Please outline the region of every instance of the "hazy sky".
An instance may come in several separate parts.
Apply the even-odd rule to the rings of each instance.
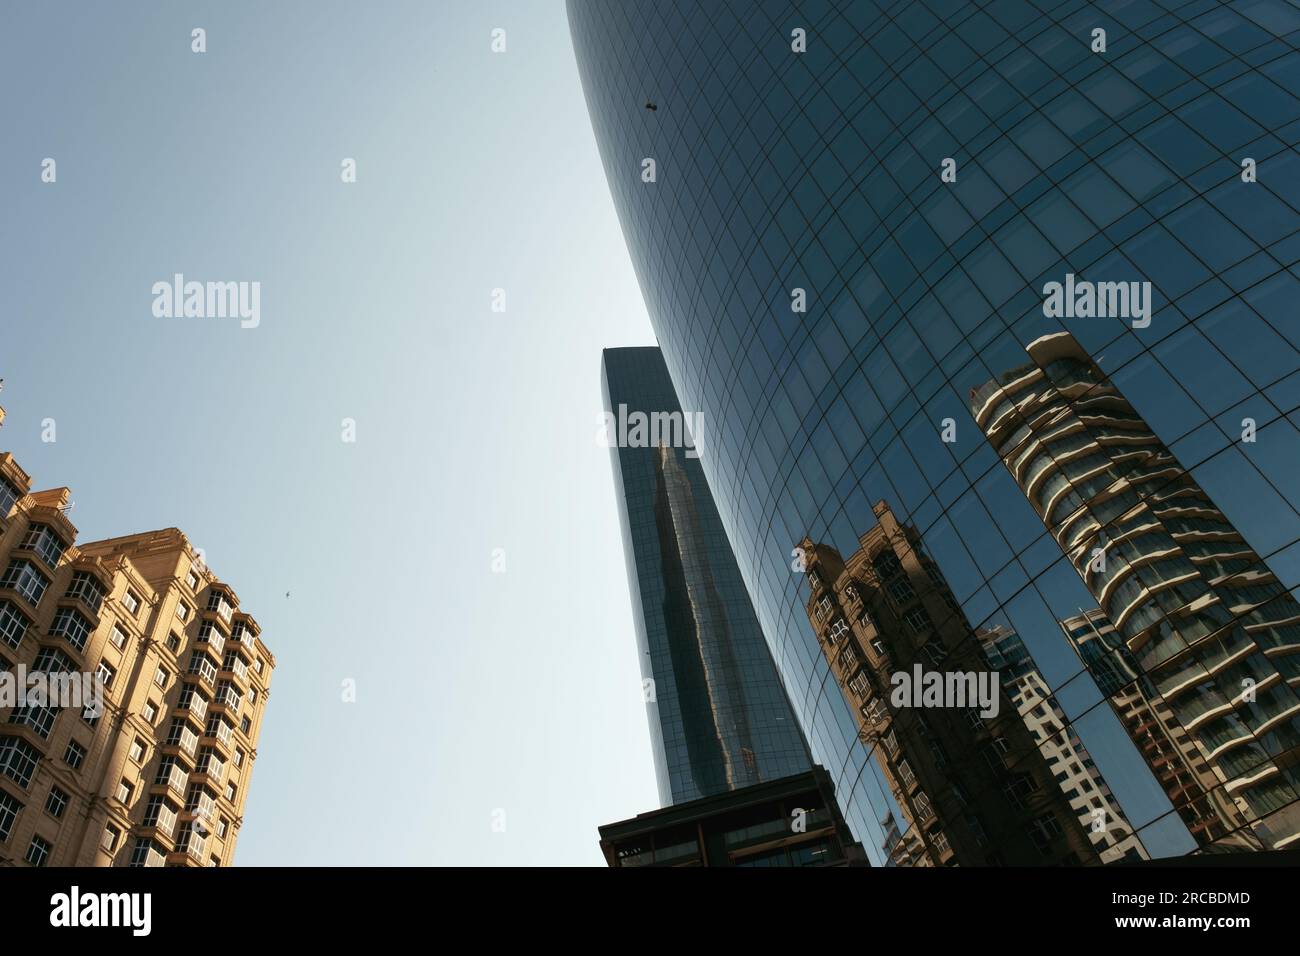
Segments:
[[[0,152],[0,403],[9,412],[0,439],[40,487],[70,486],[81,541],[171,526],[182,528],[259,622],[277,662],[236,864],[600,864],[596,827],[657,805],[608,453],[596,443],[601,347],[654,343],[596,150],[560,0],[226,3],[21,4],[7,7],[0,45],[4,147]],[[189,280],[261,282],[261,325],[244,330],[235,319],[154,318],[151,286],[180,272]],[[207,29],[207,53],[191,53],[192,28]],[[358,182],[341,183],[343,158],[356,159]],[[57,183],[40,182],[45,157],[57,160]],[[357,680],[357,703],[341,702],[343,679]],[[506,53],[491,52],[491,31],[506,29]],[[43,418],[55,419],[57,442],[41,442]],[[356,419],[356,443],[342,441],[342,419]],[[492,573],[494,548],[505,548],[505,573]],[[505,289],[505,313],[491,311],[494,288]],[[496,810],[505,810],[505,833],[492,832]]]

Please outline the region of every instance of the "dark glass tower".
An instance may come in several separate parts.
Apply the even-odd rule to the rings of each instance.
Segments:
[[[663,805],[676,804],[751,786],[809,770],[806,747],[780,683],[700,466],[704,438],[697,424],[687,425],[658,348],[619,348],[604,351],[602,374],[612,456],[660,795]]]
[[[878,865],[921,857],[904,834],[925,811],[895,798],[900,773],[880,737],[861,732],[866,718],[806,611],[815,591],[790,551],[805,540],[850,557],[879,521],[872,505],[882,501],[932,565],[956,607],[921,596],[895,608],[904,621],[928,601],[930,621],[897,638],[907,655],[934,639],[1015,634],[1016,647],[987,650],[1028,676],[1061,745],[1038,744],[1048,762],[1089,755],[1077,778],[1104,780],[1103,810],[1125,826],[1122,842],[1089,839],[1096,860],[1295,846],[1294,658],[1300,647],[1283,593],[1300,587],[1300,329],[1293,304],[1300,300],[1300,16],[1290,3],[1093,4],[1071,1],[831,3],[569,0],[577,62],[611,191],[676,393],[711,424],[703,469],[813,759],[830,771],[849,826]],[[1065,331],[1128,407],[1112,409],[1151,436],[1117,452],[1072,433],[1048,456],[1088,457],[1130,488],[1178,548],[1133,539],[1100,581],[1076,558],[1090,523],[1045,504],[1092,508],[1119,490],[1088,484],[1091,474],[1031,464],[1035,436],[996,433],[1029,457],[1005,462],[977,419],[990,393],[1013,384],[1030,344]],[[921,836],[975,832],[939,801]],[[1049,284],[1091,292],[1056,310]],[[1126,520],[1103,510],[1096,525]],[[841,613],[853,602],[834,590]]]

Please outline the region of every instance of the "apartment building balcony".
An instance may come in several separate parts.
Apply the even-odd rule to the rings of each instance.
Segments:
[[[150,791],[156,794],[173,795],[184,801],[188,782],[188,773],[180,764],[173,764],[166,777],[154,783]]]
[[[205,623],[201,628],[197,640],[206,644],[208,649],[219,657],[223,655],[227,639],[223,633],[213,623]]]
[[[232,687],[228,686],[218,689],[211,706],[226,712],[237,713],[243,696]]]
[[[194,782],[211,787],[219,791],[223,788],[226,769],[226,764],[211,754],[205,761],[201,759],[194,773]]]
[[[256,658],[256,638],[251,630],[242,626],[237,626],[233,634],[231,644],[246,660],[250,665]]]
[[[144,867],[164,867],[168,858],[151,847],[147,852],[144,862],[140,864]]]
[[[201,739],[202,745],[212,747],[220,753],[224,759],[229,759],[233,753],[233,728],[221,720],[215,733],[205,732]]]
[[[177,705],[175,712],[177,716],[187,719],[201,729],[205,727],[205,721],[209,706],[208,701],[197,694],[192,693],[187,702]]]
[[[174,846],[176,826],[178,818],[176,811],[163,806],[156,817],[152,822],[146,820],[140,827],[136,828],[138,835],[152,838],[161,842],[168,847]]]

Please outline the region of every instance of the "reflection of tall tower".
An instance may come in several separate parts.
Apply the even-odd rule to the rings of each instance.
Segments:
[[[704,793],[716,793],[760,782],[753,756],[755,747],[736,655],[731,644],[729,621],[713,579],[708,553],[681,544],[706,540],[695,508],[693,490],[672,448],[657,448],[655,512],[664,582],[663,611],[680,705],[684,713],[696,713],[700,732],[689,735],[685,740],[695,781]]]
[[[808,771],[807,748],[793,716],[697,458],[688,457],[685,447],[652,447],[629,435],[623,446],[611,449],[633,606],[660,797],[664,805],[677,804]],[[669,416],[682,414],[659,349],[652,348],[606,349],[602,363],[606,408]]]
[[[1202,844],[1234,849],[1283,847],[1300,837],[1300,803],[1287,808],[1300,790],[1300,639],[1300,608],[1238,532],[1071,336],[1063,332],[1041,337],[1027,347],[1031,362],[1006,372],[970,394],[974,419],[1091,591],[1105,617],[1064,622],[1081,657],[1098,678],[1180,814]]]
[[[1050,770],[1103,862],[1107,863],[1122,859],[1144,859],[1148,856],[1099,770],[1069,723],[1021,638],[1013,630],[998,626],[977,634],[989,666],[998,672],[1004,689],[1046,760]]]
[[[821,648],[848,702],[858,715],[860,738],[873,748],[873,756],[898,811],[886,818],[901,834],[884,848],[890,860],[899,865],[949,865],[1078,863],[1097,859],[1079,815],[1060,789],[1031,732],[1001,687],[997,716],[983,717],[978,707],[895,707],[891,700],[893,675],[912,672],[914,665],[948,673],[991,674],[984,646],[962,613],[938,567],[923,551],[916,530],[900,524],[884,501],[874,506],[878,524],[860,537],[860,549],[846,560],[834,548],[804,539],[800,545],[811,590],[806,609]]]

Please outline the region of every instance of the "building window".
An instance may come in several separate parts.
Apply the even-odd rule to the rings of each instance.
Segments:
[[[31,672],[52,673],[72,673],[76,670],[76,666],[70,657],[62,651],[54,648],[45,647],[40,651],[32,665]]]
[[[131,783],[125,779],[120,782],[115,794],[117,800],[124,804],[129,805],[133,791],[133,787]]]
[[[822,620],[831,614],[833,609],[831,598],[827,595],[823,595],[818,601],[816,605],[816,616],[818,620]]]
[[[217,667],[206,654],[198,649],[191,654],[188,670],[190,674],[198,674],[208,685],[214,685],[217,678]]]
[[[11,778],[25,789],[29,784],[41,757],[40,752],[26,741],[16,737],[0,737],[0,772]]]
[[[133,848],[130,863],[130,867],[145,867],[162,865],[164,853],[159,844],[148,838],[139,838]]]
[[[931,844],[937,853],[942,854],[946,852],[950,849],[950,845],[945,833],[941,830],[930,833]]]
[[[199,576],[192,568],[187,574],[186,581],[188,588],[192,591],[197,590],[199,583]]]
[[[233,761],[235,767],[238,768],[242,767],[243,762],[245,758],[245,752],[240,748],[236,748]]]
[[[181,621],[187,621],[191,613],[190,609],[183,601],[178,603],[176,609],[176,615]]]
[[[915,775],[910,766],[906,760],[901,760],[898,765],[899,775],[905,787],[909,788],[915,784],[916,780]]]
[[[229,821],[224,817],[219,818],[216,831],[218,838],[224,840],[228,831]]]
[[[927,611],[922,607],[917,607],[903,615],[905,621],[915,634],[922,634],[929,630],[932,626],[932,621]]]
[[[155,827],[171,837],[173,833],[179,808],[165,799],[161,796],[153,796],[148,803],[142,821],[142,825],[148,827]]]
[[[31,622],[12,602],[5,600],[0,600],[0,640],[7,644],[10,648],[17,649],[22,641]]]
[[[260,675],[263,673],[264,664],[262,659],[258,658],[255,662],[254,667],[257,674]]]
[[[240,727],[241,731],[247,736],[250,734],[251,728],[251,720],[247,717],[241,717]]]
[[[167,647],[172,653],[176,653],[180,650],[181,641],[178,635],[171,633],[167,639]]]
[[[901,604],[905,603],[915,598],[915,592],[911,585],[910,581],[904,576],[892,581],[887,585],[887,589],[897,604]]]
[[[113,646],[120,650],[124,649],[128,639],[128,633],[118,624],[114,624],[110,639]]]
[[[136,738],[133,743],[130,749],[130,757],[132,761],[138,764],[143,762],[144,757],[146,750],[146,745],[140,738]]]
[[[58,712],[55,707],[30,705],[14,708],[8,721],[12,724],[31,727],[42,739],[48,739],[53,728]]]
[[[124,594],[121,602],[132,616],[137,616],[142,599],[134,592],[128,589]]]
[[[0,582],[0,588],[7,588],[19,594],[33,606],[38,604],[50,583],[36,568],[31,562],[22,559],[11,562]]]
[[[70,740],[65,751],[64,757],[64,761],[74,770],[79,768],[83,762],[87,752],[86,749],[74,741]]]
[[[1031,823],[1029,833],[1034,843],[1041,852],[1045,853],[1049,851],[1051,842],[1062,835],[1062,828],[1054,815],[1049,813],[1035,819]]]
[[[920,822],[928,821],[934,815],[932,807],[928,797],[924,792],[918,792],[914,800],[914,806],[916,814],[916,820]]]
[[[35,867],[42,867],[46,865],[52,848],[50,843],[38,836],[34,836],[25,857],[26,862]]]
[[[110,853],[115,852],[119,844],[121,836],[121,831],[111,823],[106,825],[104,832],[101,838],[101,848]]]
[[[145,720],[151,725],[155,725],[158,713],[158,706],[152,701],[147,701],[142,710],[142,714]]]
[[[7,793],[0,791],[0,842],[7,842],[18,814],[24,806]]]
[[[10,482],[6,477],[0,476],[0,517],[7,517],[18,499],[22,497],[17,487]]]
[[[1004,788],[1004,792],[1011,803],[1018,808],[1025,809],[1027,798],[1039,789],[1039,785],[1033,777],[1027,774],[1017,774],[1013,780]]]
[[[56,786],[52,786],[47,797],[45,804],[45,811],[55,818],[61,817],[69,802],[69,796],[67,793]]]
[[[865,697],[869,691],[869,682],[866,673],[862,672],[853,678],[849,684],[850,689],[860,698]]]
[[[169,677],[168,671],[164,667],[159,667],[156,672],[154,680],[155,685],[161,688],[166,688]]]
[[[936,666],[942,663],[947,654],[947,650],[939,639],[932,639],[923,645],[922,649],[930,663]]]
[[[833,644],[840,639],[849,633],[850,629],[846,621],[842,618],[838,618],[833,622],[829,636],[829,642]]]
[[[234,803],[236,798],[237,786],[232,782],[226,784],[225,793],[226,799],[232,803]]]
[[[64,543],[49,526],[41,524],[34,524],[28,530],[20,546],[37,554],[46,565],[52,570],[56,567],[66,548]]]
[[[79,571],[74,574],[66,595],[80,601],[97,613],[101,607],[106,589],[96,577],[87,572]]]
[[[233,608],[227,599],[226,595],[220,591],[214,590],[209,595],[207,609],[211,611],[216,611],[223,621],[229,624],[233,613]]]
[[[883,580],[891,577],[901,569],[901,563],[894,551],[884,551],[872,560],[873,566],[878,576]]]
[[[100,661],[97,670],[97,677],[102,680],[105,688],[111,688],[114,680],[116,672],[114,668],[105,661]]]

